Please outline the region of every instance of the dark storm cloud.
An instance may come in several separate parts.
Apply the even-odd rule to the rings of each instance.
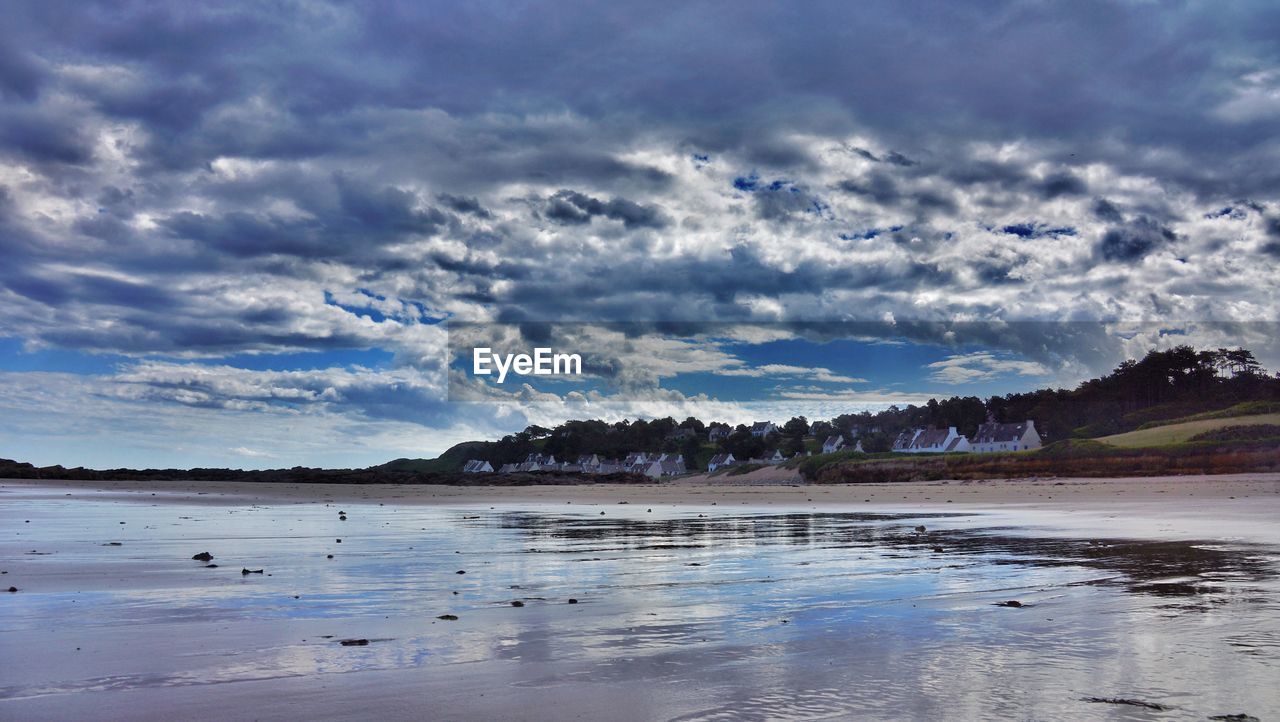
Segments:
[[[1078,196],[1087,193],[1088,188],[1084,181],[1074,174],[1069,172],[1058,172],[1049,176],[1041,183],[1040,190],[1043,198],[1049,200],[1064,196]]]
[[[1265,221],[1265,229],[1268,236],[1273,239],[1280,240],[1280,216],[1273,216],[1267,218]]]
[[[94,157],[90,141],[74,119],[50,110],[43,110],[26,106],[7,104],[0,108],[0,157],[12,154],[23,160],[41,164],[65,164],[78,165],[87,163]]]
[[[1125,263],[1139,260],[1158,247],[1176,240],[1177,236],[1172,230],[1147,217],[1140,217],[1124,225],[1112,227],[1106,230],[1096,247],[1096,251],[1105,261]]]
[[[219,215],[208,215],[186,211],[176,213],[162,220],[161,225],[175,237],[194,241],[221,252],[243,257],[282,254],[313,258],[351,256],[374,253],[380,246],[415,236],[433,236],[453,222],[452,216],[432,207],[421,207],[415,194],[392,187],[379,187],[354,181],[343,176],[334,178],[335,202],[310,207],[314,215],[306,218],[289,218],[232,211]]]
[[[888,206],[896,206],[902,197],[897,182],[888,174],[876,172],[869,174],[865,180],[844,180],[838,183],[838,188],[844,192],[866,197],[880,204]]]
[[[1280,259],[1280,217],[1271,217],[1266,219],[1265,224],[1266,234],[1270,240],[1260,248],[1264,253]]]
[[[32,56],[14,47],[13,42],[9,37],[0,35],[0,99],[30,101],[35,100],[45,76],[45,72]]]
[[[482,206],[477,198],[473,197],[453,195],[448,193],[438,193],[436,199],[449,208],[459,213],[470,214],[482,218],[489,218],[493,215]]]
[[[1123,216],[1119,208],[1112,202],[1104,198],[1099,198],[1094,201],[1092,208],[1093,214],[1097,219],[1111,223],[1119,223],[1123,221]]]
[[[555,222],[567,225],[579,225],[589,223],[594,217],[602,217],[622,222],[627,229],[643,228],[660,229],[665,227],[671,222],[657,206],[645,206],[623,198],[614,198],[608,201],[603,201],[579,192],[570,190],[561,190],[548,199],[543,213]]]
[[[962,186],[993,186],[1005,189],[1021,190],[1030,182],[1030,176],[1026,169],[1016,163],[975,160],[974,161],[957,163],[944,169],[941,174],[953,183]]]

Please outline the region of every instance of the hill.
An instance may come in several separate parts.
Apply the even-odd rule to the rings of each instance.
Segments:
[[[454,445],[435,458],[430,459],[420,458],[400,458],[372,468],[380,471],[417,473],[438,472],[460,472],[468,459],[485,457],[492,442],[468,441]]]
[[[1232,427],[1280,425],[1280,413],[1254,415],[1207,418],[1159,425],[1129,432],[1097,438],[1097,441],[1116,447],[1127,448],[1136,448],[1162,446],[1187,442],[1206,432]]]

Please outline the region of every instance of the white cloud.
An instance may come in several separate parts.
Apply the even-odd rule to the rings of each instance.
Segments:
[[[1009,376],[1048,376],[1051,370],[1038,362],[1002,357],[990,352],[976,352],[967,354],[951,356],[944,360],[928,364],[926,368],[931,370],[928,379],[950,384],[962,384],[999,378]]]

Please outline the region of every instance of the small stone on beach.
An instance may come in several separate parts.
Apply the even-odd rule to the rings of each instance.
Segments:
[[[204,561],[208,562],[214,558],[213,555],[206,551],[197,554],[192,557],[193,560]]]

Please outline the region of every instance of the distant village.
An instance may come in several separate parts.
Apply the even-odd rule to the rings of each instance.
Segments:
[[[508,473],[549,471],[590,474],[632,473],[655,478],[679,476],[701,469],[690,469],[682,453],[636,451],[618,459],[602,458],[596,454],[582,454],[571,460],[558,460],[552,454],[530,453],[522,462],[501,464],[497,469],[486,459],[467,460],[462,471],[468,473]],[[959,433],[954,426],[944,428],[918,428],[902,432],[893,441],[891,452],[907,454],[934,453],[991,453],[1033,450],[1041,447],[1043,441],[1032,420],[1015,423],[1001,423],[988,418],[987,422],[980,424],[972,439]],[[790,460],[813,455],[814,451],[798,451],[788,456],[775,447],[758,457],[737,459],[732,453],[717,453],[708,460],[706,472],[715,472],[738,466],[774,466]],[[864,452],[861,439],[852,430],[825,435],[820,453]],[[771,421],[759,421],[748,427],[751,436],[767,442],[781,436],[781,429]],[[713,444],[726,438],[734,432],[727,424],[712,424],[705,432],[705,440]],[[702,441],[701,434],[690,428],[677,428],[669,435],[669,439]]]

